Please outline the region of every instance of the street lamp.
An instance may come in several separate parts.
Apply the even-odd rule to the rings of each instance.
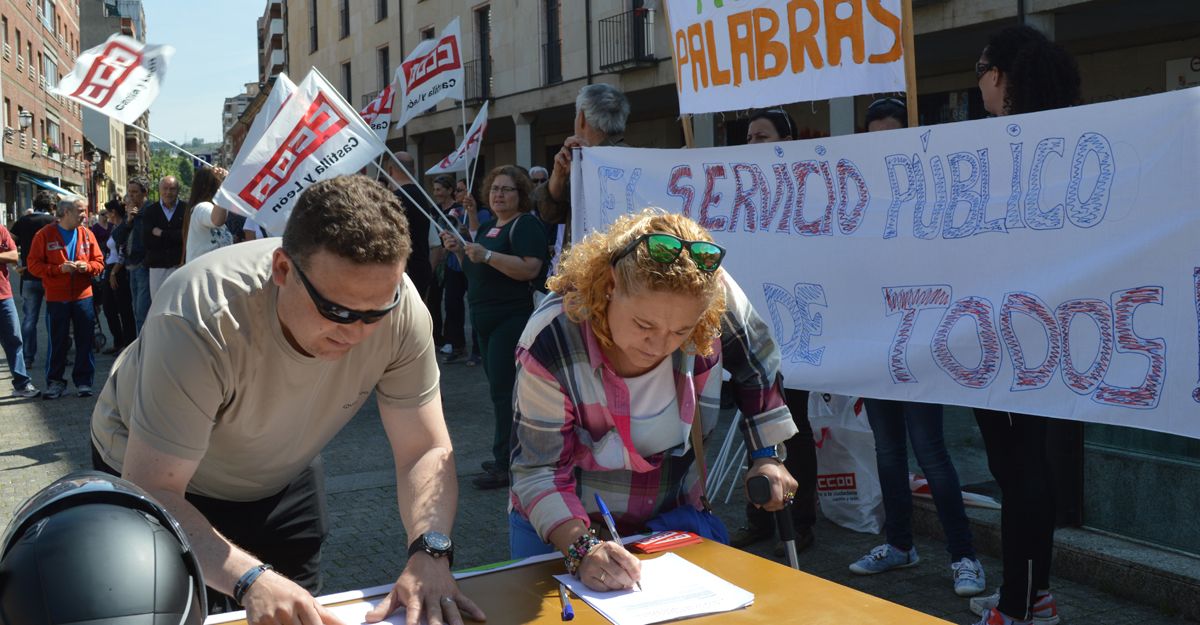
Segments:
[[[83,144],[78,140],[73,141],[73,150],[72,154],[76,156],[82,154],[83,148]]]
[[[31,112],[22,108],[19,113],[19,126],[22,131],[24,131],[28,129],[32,123],[33,116]]]

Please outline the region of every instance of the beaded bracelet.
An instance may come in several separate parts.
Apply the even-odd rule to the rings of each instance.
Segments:
[[[586,533],[582,535],[573,543],[567,547],[567,554],[564,558],[564,560],[568,573],[572,575],[577,575],[578,570],[582,563],[583,559],[589,551],[602,542],[597,538],[593,529],[589,529]]]

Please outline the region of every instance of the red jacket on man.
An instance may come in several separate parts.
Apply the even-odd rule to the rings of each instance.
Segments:
[[[92,297],[92,279],[104,271],[103,257],[97,241],[90,229],[81,226],[76,230],[75,261],[87,261],[88,272],[63,273],[59,266],[69,261],[65,244],[56,221],[39,230],[32,241],[27,260],[28,270],[43,281],[46,302],[70,302]]]

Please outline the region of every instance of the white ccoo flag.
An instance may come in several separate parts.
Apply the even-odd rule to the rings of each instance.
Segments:
[[[355,173],[387,148],[356,112],[315,69],[305,78],[272,121],[253,148],[235,162],[212,202],[252,218],[269,232],[282,232],[292,209],[304,189],[319,181],[339,175]]]
[[[413,117],[428,110],[445,98],[464,100],[464,68],[461,53],[459,20],[456,16],[437,39],[423,40],[396,70],[395,82],[400,86],[400,112],[397,126],[403,126]]]
[[[258,142],[271,122],[279,112],[289,97],[296,91],[297,87],[286,74],[280,73],[277,77],[270,93],[254,118],[240,148],[234,160],[235,163],[241,162],[248,153]]]
[[[127,36],[113,35],[103,44],[85,51],[79,55],[72,72],[61,78],[57,86],[47,89],[51,93],[66,97],[131,126],[150,106],[157,96],[165,75],[167,65],[175,49],[165,45],[147,45]]]
[[[463,141],[457,149],[424,173],[428,175],[456,172],[466,172],[469,168],[469,163],[477,158],[483,136],[487,128],[488,116],[488,105],[485,101]]]
[[[395,90],[393,82],[384,89],[364,108],[359,112],[363,119],[376,133],[380,140],[386,141],[391,123]]]

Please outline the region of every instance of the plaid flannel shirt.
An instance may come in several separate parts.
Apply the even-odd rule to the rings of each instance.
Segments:
[[[683,504],[700,508],[702,486],[689,435],[699,397],[702,430],[706,438],[717,425],[723,369],[731,373],[748,450],[775,445],[798,433],[783,399],[779,352],[766,327],[736,283],[723,271],[727,306],[713,355],[705,357],[676,352],[671,356],[680,423],[680,445],[649,457],[638,455],[631,440],[630,396],[624,380],[613,371],[588,323],[573,323],[563,311],[561,296],[549,297],[530,318],[516,350],[517,371],[514,398],[514,445],[511,462],[510,506],[528,519],[544,541],[562,523],[577,518],[590,526],[589,514],[599,518],[592,494],[599,493],[611,510],[622,534],[641,531],[649,519]]]

